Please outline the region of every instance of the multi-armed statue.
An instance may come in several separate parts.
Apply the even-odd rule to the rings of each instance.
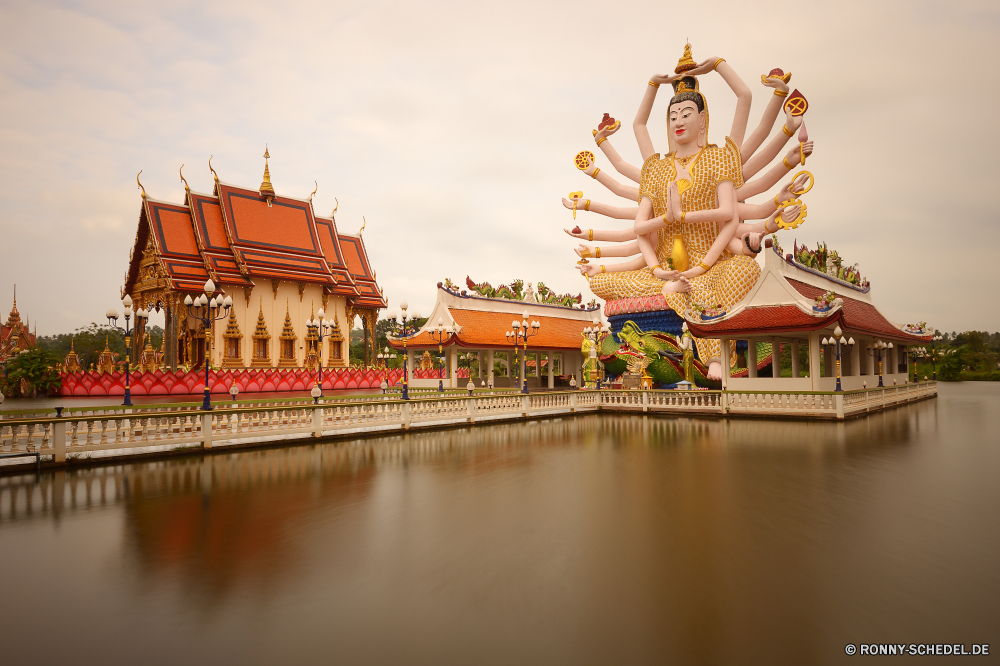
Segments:
[[[746,204],[746,199],[769,190],[811,154],[813,146],[806,133],[802,118],[808,103],[797,91],[789,98],[788,75],[777,69],[761,77],[763,84],[775,91],[756,130],[746,138],[752,92],[723,58],[710,58],[697,65],[687,44],[673,75],[655,75],[648,82],[633,127],[643,161],[641,168],[624,162],[608,140],[621,126],[606,114],[593,139],[618,172],[639,186],[622,185],[593,164],[593,152],[578,153],[576,165],[615,194],[639,205],[616,207],[582,199],[582,193],[575,192],[562,203],[573,211],[584,210],[613,218],[634,220],[632,227],[616,231],[573,228],[565,232],[581,240],[610,242],[614,245],[578,245],[579,269],[588,278],[592,292],[608,302],[624,299],[646,299],[662,295],[670,309],[687,318],[698,317],[703,307],[724,311],[747,295],[761,272],[754,258],[761,251],[762,236],[782,228],[795,228],[805,218],[806,208],[798,197],[812,187],[812,177],[806,171],[790,179],[772,199],[760,204]],[[717,72],[737,96],[736,112],[730,132],[721,145],[709,143],[709,109],[697,76]],[[646,125],[659,88],[665,83],[674,87],[667,114],[669,150],[665,158],[655,151]],[[720,341],[696,338],[695,344],[710,381],[721,378]],[[764,143],[783,108],[786,122],[770,141]],[[777,162],[780,151],[798,130],[796,145]],[[629,258],[616,264],[590,263],[589,258]],[[777,163],[755,180],[750,180],[773,161]]]

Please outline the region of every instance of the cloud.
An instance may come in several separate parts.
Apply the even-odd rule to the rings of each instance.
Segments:
[[[185,2],[166,4],[39,2],[0,7],[6,38],[0,45],[0,183],[0,288],[18,281],[22,311],[28,310],[44,335],[85,325],[116,302],[139,212],[136,171],[152,198],[181,201],[180,164],[194,190],[211,191],[208,155],[225,181],[254,187],[261,181],[263,144],[270,146],[272,179],[279,193],[305,197],[319,181],[316,209],[326,213],[339,201],[338,223],[352,233],[367,219],[366,244],[393,308],[401,298],[428,312],[440,280],[541,281],[560,292],[588,292],[574,267],[573,242],[560,231],[572,221],[559,199],[575,189],[612,204],[616,198],[572,168],[572,155],[593,145],[590,132],[605,111],[624,122],[613,142],[627,161],[640,161],[628,127],[650,74],[671,70],[687,37],[697,57],[724,56],[755,90],[754,125],[768,98],[755,79],[776,65],[790,71],[812,104],[807,123],[818,148],[808,167],[817,177],[807,224],[792,233],[802,244],[825,240],[872,280],[874,299],[889,317],[901,322],[925,319],[946,329],[1000,329],[1000,313],[986,306],[1000,275],[993,253],[1000,240],[990,178],[997,145],[998,10],[994,3],[905,3],[839,3],[835,5],[628,3],[361,3]],[[708,75],[703,84],[712,111],[712,140],[722,140],[735,107],[724,82]],[[654,144],[665,151],[664,100],[659,101],[649,122]],[[622,223],[582,213],[580,225],[620,227]]]

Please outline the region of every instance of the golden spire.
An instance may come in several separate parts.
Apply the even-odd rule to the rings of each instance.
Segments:
[[[358,233],[359,237],[360,237],[366,226],[366,220],[363,215],[363,226],[360,228]]]
[[[190,193],[190,189],[186,180],[183,175],[182,170],[184,165],[182,164],[179,170],[180,177],[184,184],[186,193],[188,194]]]
[[[261,196],[268,200],[268,204],[275,196],[275,192],[271,183],[270,178],[268,162],[269,156],[269,152],[266,145],[264,156],[265,160],[265,168],[262,182],[259,189]]]
[[[331,218],[334,218],[337,211],[339,207],[339,201],[335,196],[335,200],[336,204],[331,214]]]
[[[284,322],[283,329],[280,337],[283,339],[294,339],[296,336],[290,315],[288,298],[286,300],[286,316]]]
[[[685,45],[683,56],[679,60],[675,70],[675,74],[682,74],[682,73],[696,68],[697,65],[692,56],[690,42]]]
[[[136,178],[138,186],[142,191],[142,197],[145,201],[147,195],[144,189],[144,188],[139,180],[139,175],[141,175],[142,171],[141,169],[138,173]]]
[[[315,188],[309,196],[309,201],[312,202],[314,196],[318,190],[318,181],[314,181]]]
[[[270,336],[267,329],[262,309],[262,298],[261,298],[258,318],[254,335],[255,338],[269,338]]]

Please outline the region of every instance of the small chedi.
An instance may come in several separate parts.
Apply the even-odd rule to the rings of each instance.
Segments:
[[[807,331],[854,327],[860,338],[874,342],[884,337],[913,335],[877,312],[868,314],[870,286],[855,265],[849,266],[823,242],[812,251],[794,241],[794,252],[783,256],[777,234],[806,224],[809,212],[803,198],[816,183],[811,173],[802,169],[814,148],[804,121],[810,104],[802,93],[789,87],[792,74],[776,67],[759,78],[771,94],[755,129],[749,126],[752,92],[725,58],[712,57],[696,63],[688,43],[672,74],[656,74],[643,84],[644,94],[632,124],[643,163],[631,165],[622,158],[610,140],[622,125],[607,112],[592,132],[596,147],[628,183],[616,179],[598,165],[594,151],[584,150],[574,155],[575,166],[624,201],[609,205],[576,190],[562,200],[574,217],[594,214],[627,222],[623,229],[584,228],[585,216],[563,231],[582,242],[576,247],[577,267],[596,296],[603,300],[612,333],[598,341],[598,355],[608,376],[626,375],[638,354],[651,359],[643,368],[660,385],[673,385],[687,377],[697,386],[719,388],[726,378],[757,378],[758,367],[771,364],[772,346],[781,342],[775,331],[818,346],[821,335]],[[711,141],[708,102],[701,90],[702,78],[719,76],[736,96],[736,110],[723,140]],[[647,125],[662,85],[672,88],[666,111],[668,146],[656,151]],[[770,307],[787,309],[782,317],[763,319],[759,315]],[[774,280],[778,289],[763,289],[765,280]],[[769,248],[763,270],[758,254]],[[685,367],[684,350],[694,356]]]

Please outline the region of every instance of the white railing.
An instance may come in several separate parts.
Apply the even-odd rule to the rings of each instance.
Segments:
[[[841,418],[937,395],[936,381],[847,392],[688,391],[592,390],[526,394],[514,392],[423,397],[406,401],[377,396],[365,400],[312,402],[304,401],[271,401],[205,411],[172,409],[158,412],[128,412],[118,409],[65,413],[60,417],[0,419],[0,449],[4,453],[38,453],[59,462],[80,457],[99,457],[191,447],[207,448],[251,442],[272,442],[362,432],[372,432],[546,416],[603,410],[663,413],[700,413]],[[4,464],[24,461],[9,458]]]

